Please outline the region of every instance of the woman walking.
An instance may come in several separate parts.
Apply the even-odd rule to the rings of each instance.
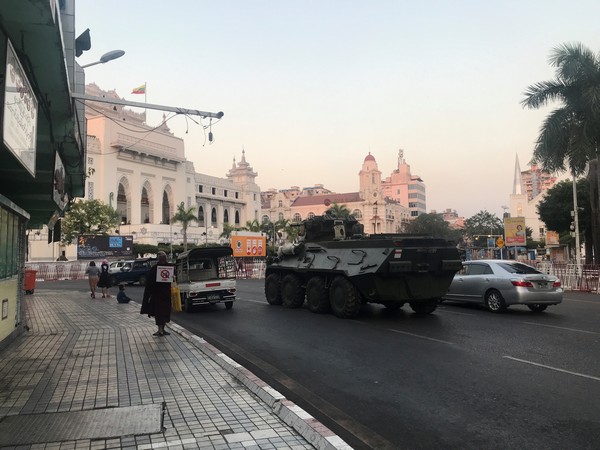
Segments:
[[[88,276],[88,280],[91,292],[91,298],[95,298],[95,291],[99,280],[99,276],[100,270],[96,265],[94,261],[91,261],[85,271]]]
[[[100,267],[100,271],[99,280],[97,286],[102,288],[102,298],[110,298],[111,296],[109,292],[109,289],[111,285],[110,281],[109,272],[109,266],[108,261],[104,258]]]

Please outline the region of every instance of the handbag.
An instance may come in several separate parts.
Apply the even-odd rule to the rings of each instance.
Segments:
[[[182,311],[182,307],[180,294],[180,290],[176,282],[172,282],[171,287],[171,301],[172,311],[175,312],[180,312]]]

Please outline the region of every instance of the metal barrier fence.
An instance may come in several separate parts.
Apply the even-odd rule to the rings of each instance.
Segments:
[[[557,276],[561,281],[562,285],[565,290],[587,292],[600,294],[600,266],[587,264],[581,265],[581,273],[578,273],[577,265],[573,263],[558,263],[542,262],[537,265],[538,270]]]
[[[89,263],[85,261],[69,261],[65,262],[28,262],[25,266],[25,270],[36,270],[36,281],[76,280],[81,280],[87,278],[85,271]],[[249,258],[244,260],[240,263],[238,260],[237,274],[237,278],[248,279],[262,279],[265,275],[266,263],[264,259],[256,258]]]

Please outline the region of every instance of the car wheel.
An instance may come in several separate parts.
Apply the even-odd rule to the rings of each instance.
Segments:
[[[505,302],[500,292],[494,289],[492,289],[486,293],[485,298],[485,305],[488,310],[495,313],[499,313],[504,311],[507,307]]]
[[[361,298],[359,293],[353,284],[348,280],[341,276],[337,276],[332,282],[329,289],[329,296],[331,308],[333,312],[337,317],[344,318],[352,318],[358,315],[361,307]]]
[[[434,298],[427,301],[417,302],[410,303],[410,307],[416,314],[421,315],[425,315],[434,312],[438,305],[438,299]]]
[[[146,276],[142,275],[141,277],[140,275],[139,281],[139,285],[141,286],[145,286],[146,284],[146,280],[147,282]]]
[[[234,302],[232,301],[227,301],[226,303],[225,301],[225,306],[227,310],[228,310],[232,309],[233,305]]]
[[[281,286],[282,305],[287,308],[299,308],[303,305],[305,298],[305,290],[302,286],[302,282],[301,278],[294,274],[288,274],[282,279]]]
[[[330,305],[325,279],[321,277],[315,276],[308,281],[306,288],[306,300],[308,309],[314,313],[326,313],[330,311]]]
[[[530,310],[534,312],[542,312],[546,310],[548,305],[536,304],[531,304],[527,305]]]
[[[273,273],[266,277],[265,284],[265,294],[267,301],[270,305],[281,305],[282,301],[280,285],[280,277],[278,273]]]

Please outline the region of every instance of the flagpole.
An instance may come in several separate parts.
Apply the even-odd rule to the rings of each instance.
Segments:
[[[147,81],[145,81],[144,86],[144,91],[145,99],[144,103],[147,104]],[[145,118],[146,126],[147,124],[147,109],[145,108],[144,116]]]

